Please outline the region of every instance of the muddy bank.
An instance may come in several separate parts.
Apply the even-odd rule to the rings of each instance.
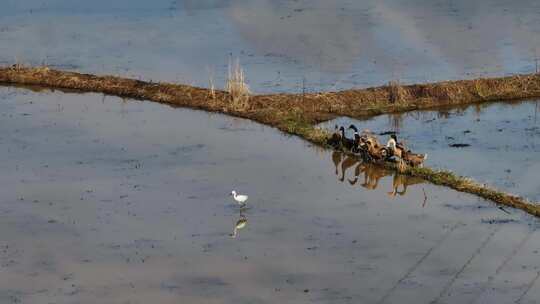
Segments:
[[[99,76],[54,70],[45,67],[33,68],[15,66],[0,69],[0,83],[26,85],[36,85],[54,88],[78,90],[84,92],[97,92],[124,97],[149,100],[172,105],[214,111],[251,119],[277,128],[289,134],[297,135],[318,145],[324,145],[327,135],[326,131],[313,127],[314,124],[339,116],[359,117],[379,114],[490,101],[529,98],[540,96],[540,75],[524,75],[496,78],[455,81],[416,85],[402,86],[396,83],[381,87],[328,93],[257,95],[251,97],[247,108],[239,109],[230,102],[231,98],[226,92],[220,91],[211,92],[207,89],[184,85],[165,83],[156,83],[110,76]],[[473,194],[492,201],[524,210],[536,216],[540,216],[540,206],[530,203],[526,199],[499,191],[448,171],[441,171],[428,168],[407,168],[403,173],[412,176],[423,178],[435,184],[447,186],[456,190]],[[395,164],[385,163],[380,165],[395,170]]]

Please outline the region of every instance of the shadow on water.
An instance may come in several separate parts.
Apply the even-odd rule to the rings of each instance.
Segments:
[[[423,179],[416,177],[410,177],[368,162],[363,161],[357,157],[351,156],[338,151],[333,151],[331,154],[331,159],[335,169],[335,174],[339,182],[344,182],[346,178],[348,169],[352,169],[352,177],[348,177],[347,181],[350,186],[354,186],[358,185],[369,190],[374,190],[378,188],[380,180],[383,178],[391,176],[392,180],[392,190],[386,193],[391,196],[402,196],[406,195],[409,186],[418,185],[426,183]]]

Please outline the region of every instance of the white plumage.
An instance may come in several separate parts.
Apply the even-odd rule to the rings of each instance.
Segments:
[[[396,149],[396,140],[395,142],[394,138],[390,138],[387,143],[386,147],[394,150]]]
[[[236,202],[242,206],[245,206],[246,204],[247,199],[248,201],[248,196],[246,195],[237,194],[236,191],[233,190],[231,193],[231,194]]]

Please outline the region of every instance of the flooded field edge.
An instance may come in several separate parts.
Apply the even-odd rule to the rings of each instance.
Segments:
[[[248,102],[240,107],[236,103],[232,103],[230,94],[225,91],[172,83],[145,81],[108,75],[101,76],[51,69],[45,66],[32,68],[19,65],[9,67],[0,67],[0,83],[12,84],[35,85],[58,88],[72,89],[90,92],[98,92],[125,97],[149,100],[181,106],[217,111],[258,121],[281,128],[285,116],[292,111],[301,115],[304,122],[312,124],[328,120],[338,116],[346,116],[356,118],[389,113],[393,113],[494,101],[524,99],[540,97],[540,74],[527,74],[493,78],[480,78],[468,80],[446,81],[422,84],[402,85],[398,82],[391,82],[387,85],[362,89],[353,89],[335,92],[303,93],[298,94],[288,93],[257,95],[250,95]]]
[[[231,101],[232,97],[227,92],[177,84],[149,82],[112,76],[100,76],[55,70],[46,67],[28,68],[16,65],[11,67],[0,68],[0,82],[9,85],[36,85],[44,87],[101,93],[123,97],[148,100],[171,105],[212,111],[249,119],[274,127],[286,133],[298,136],[319,146],[325,146],[329,133],[313,125],[317,123],[339,116],[362,117],[379,114],[399,112],[445,106],[459,105],[501,100],[525,99],[540,96],[540,75],[534,74],[513,76],[498,78],[487,78],[403,86],[393,83],[387,86],[357,90],[324,93],[259,95],[249,96],[249,101],[241,107]],[[535,216],[540,216],[540,206],[522,197],[500,191],[449,171],[426,168],[407,167],[399,171],[404,174],[425,179],[432,183],[479,196],[497,203],[523,210]],[[398,170],[396,163],[384,162],[377,165],[393,170]]]

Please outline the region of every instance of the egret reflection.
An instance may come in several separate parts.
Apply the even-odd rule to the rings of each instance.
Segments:
[[[423,179],[400,174],[396,172],[368,162],[364,162],[359,158],[336,151],[332,151],[331,158],[334,165],[336,177],[340,182],[344,182],[348,174],[349,169],[354,168],[354,169],[351,173],[352,176],[347,178],[347,182],[352,186],[359,185],[366,189],[373,190],[379,188],[380,180],[385,177],[392,177],[392,189],[388,193],[391,197],[400,196],[404,196],[407,192],[409,186],[425,183]]]
[[[248,220],[247,222],[247,217],[243,214],[243,210],[241,208],[240,210],[239,217],[235,224],[234,225],[233,232],[230,234],[231,238],[236,238],[238,234],[239,230],[240,230],[246,227]]]

